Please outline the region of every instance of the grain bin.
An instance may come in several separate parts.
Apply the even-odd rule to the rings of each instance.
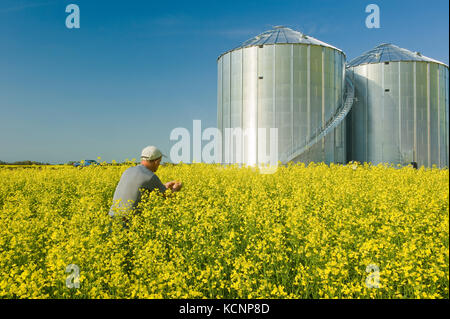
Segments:
[[[258,129],[266,129],[268,137],[270,128],[278,128],[278,160],[283,161],[290,160],[308,162],[312,161],[335,162],[344,162],[346,153],[345,146],[345,127],[342,122],[311,148],[293,158],[294,151],[306,143],[323,128],[343,102],[345,55],[341,50],[314,38],[288,28],[279,26],[246,41],[239,46],[220,55],[218,59],[218,111],[217,115],[218,127],[222,133],[223,155],[223,162],[242,163],[249,165],[265,163],[259,156],[261,151],[261,140]],[[239,128],[244,132],[253,133],[226,137],[225,128]],[[270,147],[269,139],[264,141],[266,153]],[[242,154],[242,158],[234,156],[238,153]],[[226,157],[225,152],[234,155]]]
[[[391,44],[382,44],[352,60],[348,65],[347,72],[352,79],[355,87],[356,101],[347,119],[349,136],[348,145],[348,158],[361,162],[382,163],[407,164],[411,162],[417,162],[418,166],[423,166],[431,167],[434,163],[439,167],[448,166],[449,153],[448,144],[448,126],[449,106],[448,95],[449,89],[448,74],[448,66],[440,62],[424,56],[418,52],[413,52]]]

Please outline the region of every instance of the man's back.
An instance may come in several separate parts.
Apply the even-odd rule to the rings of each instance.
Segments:
[[[151,191],[158,188],[163,194],[166,190],[166,187],[161,182],[159,178],[151,171],[142,165],[137,165],[129,168],[124,172],[116,188],[113,198],[113,204],[109,212],[110,216],[114,216],[117,211],[127,212],[136,207],[141,199],[141,189],[145,189]]]

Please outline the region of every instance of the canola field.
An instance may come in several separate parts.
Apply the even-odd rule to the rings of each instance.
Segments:
[[[273,174],[261,174],[251,168],[224,167],[219,165],[193,164],[160,167],[157,174],[163,182],[180,179],[184,185],[181,192],[165,197],[155,192],[144,195],[140,214],[133,214],[128,229],[108,215],[114,191],[122,173],[128,166],[103,166],[82,168],[46,166],[22,168],[0,167],[0,298],[449,298],[449,170],[352,164],[347,165],[303,164],[281,167]]]

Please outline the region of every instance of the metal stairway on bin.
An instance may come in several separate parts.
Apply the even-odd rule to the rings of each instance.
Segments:
[[[324,127],[317,131],[310,137],[309,141],[297,147],[295,147],[290,150],[282,155],[281,159],[282,163],[286,163],[296,158],[308,150],[335,128],[343,121],[350,110],[353,104],[354,100],[354,87],[351,81],[347,75],[345,78],[346,83],[345,92],[345,101],[342,106],[338,108],[334,114],[326,123]]]

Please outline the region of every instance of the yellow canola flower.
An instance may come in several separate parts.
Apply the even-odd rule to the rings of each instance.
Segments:
[[[132,214],[127,228],[108,215],[114,191],[122,173],[133,163],[134,159],[125,165],[90,166],[80,170],[69,166],[0,167],[0,298],[449,298],[449,173],[447,169],[416,169],[355,163],[346,166],[334,164],[292,164],[264,174],[250,167],[198,164],[161,166],[157,173],[162,181],[181,180],[185,187],[173,196],[163,197],[156,193],[144,193],[139,214]]]

